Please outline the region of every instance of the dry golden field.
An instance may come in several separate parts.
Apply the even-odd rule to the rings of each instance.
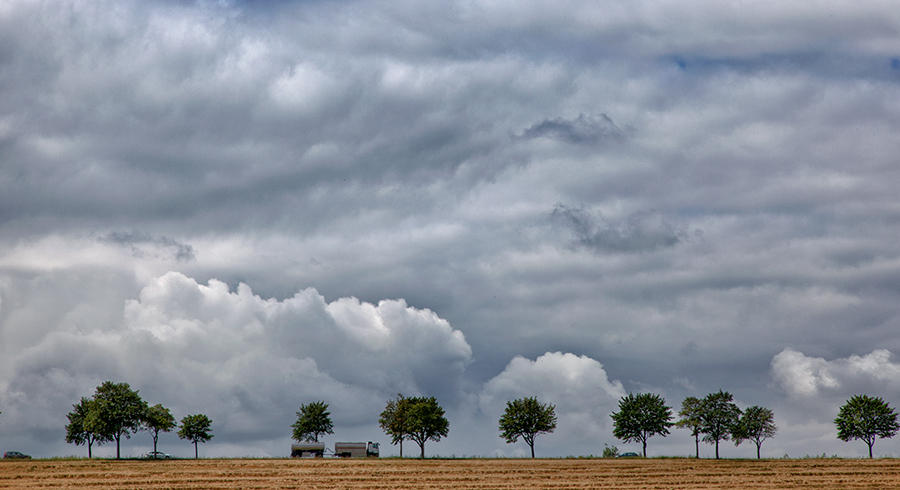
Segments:
[[[326,459],[314,460],[266,459],[205,459],[161,461],[62,460],[0,461],[0,489],[69,488],[85,489],[104,488],[153,490],[158,489],[493,489],[638,489],[807,488],[811,489],[900,488],[900,460],[844,460],[840,459],[754,460],[634,459],[623,460],[585,459],[465,459],[443,460],[376,459],[360,460]]]

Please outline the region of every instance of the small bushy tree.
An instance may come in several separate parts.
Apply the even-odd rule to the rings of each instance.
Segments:
[[[619,454],[619,449],[615,446],[609,446],[606,444],[604,444],[604,448],[602,454],[602,458],[616,458]]]
[[[170,432],[177,427],[175,420],[169,409],[164,407],[160,403],[147,409],[143,422],[144,428],[150,432],[153,440],[153,451],[157,452],[157,445],[160,431],[165,432]]]
[[[732,402],[733,396],[729,393],[721,390],[717,393],[711,393],[702,400],[700,408],[700,423],[699,432],[704,434],[703,441],[715,445],[716,451],[716,459],[719,459],[719,440],[729,440],[741,416],[741,410]]]
[[[838,438],[846,442],[855,439],[861,439],[868,445],[869,459],[873,457],[872,449],[876,437],[883,438],[889,438],[894,436],[900,428],[897,421],[897,415],[887,402],[878,397],[870,397],[866,395],[857,395],[850,398],[841,408],[835,422],[838,432]]]
[[[610,414],[614,421],[614,429],[613,433],[615,437],[625,442],[642,442],[643,456],[646,457],[647,440],[654,435],[660,435],[664,437],[670,433],[668,428],[673,425],[671,408],[666,405],[664,399],[659,395],[647,393],[634,395],[630,393],[619,400],[619,411]]]
[[[192,442],[195,447],[195,459],[198,459],[198,442],[206,443],[214,436],[210,433],[212,421],[205,415],[201,414],[185,416],[181,421],[181,426],[178,432],[179,438]]]
[[[95,443],[101,445],[109,440],[105,438],[103,431],[98,433],[87,429],[86,424],[86,420],[91,410],[96,410],[96,401],[82,396],[80,403],[73,405],[73,411],[67,414],[69,422],[66,427],[66,442],[78,445],[87,445],[89,458],[92,458],[92,445]]]
[[[333,426],[328,409],[328,404],[323,401],[317,401],[305,405],[301,405],[300,411],[296,412],[298,419],[293,425],[293,439],[300,441],[305,440],[309,442],[318,442],[318,436],[326,434],[333,434]]]
[[[402,394],[398,394],[396,399],[388,401],[385,409],[381,414],[379,421],[379,425],[385,433],[391,437],[391,444],[399,444],[400,457],[403,458],[403,440],[409,438],[409,433],[407,412],[409,405],[409,399],[405,398]]]
[[[691,435],[695,437],[695,442],[696,458],[700,458],[699,457],[700,428],[702,424],[701,416],[702,412],[702,400],[695,397],[688,397],[683,400],[682,407],[678,414],[680,418],[675,424],[676,427],[683,428],[687,428],[691,430]]]
[[[757,458],[760,459],[761,445],[764,440],[773,437],[777,432],[777,427],[774,422],[774,415],[771,409],[758,406],[753,406],[746,409],[741,417],[732,434],[732,438],[736,446],[746,440],[750,440],[755,443],[757,450]]]
[[[406,412],[409,438],[418,444],[420,448],[420,458],[425,459],[425,444],[427,440],[438,441],[449,434],[449,421],[444,417],[445,411],[438,403],[435,397],[412,397],[407,399],[409,404]]]
[[[138,391],[131,389],[128,383],[114,383],[106,380],[101,386],[97,387],[93,400],[95,404],[91,405],[83,423],[84,429],[92,433],[99,435],[98,439],[116,441],[116,458],[120,460],[120,443],[122,436],[130,440],[130,435],[141,428],[147,408],[147,403],[142,400]]]
[[[520,436],[529,445],[531,452],[531,457],[535,458],[534,447],[534,439],[537,434],[544,433],[551,433],[555,430],[557,419],[554,406],[550,404],[541,404],[535,396],[508,401],[506,409],[499,421],[500,437],[504,438],[507,443],[515,443]]]

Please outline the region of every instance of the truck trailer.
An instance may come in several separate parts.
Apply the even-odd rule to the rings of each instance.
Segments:
[[[297,457],[301,458],[305,457],[310,458],[314,457],[321,458],[324,456],[325,448],[325,444],[320,442],[306,442],[304,443],[300,443],[292,444],[291,449],[291,457]]]

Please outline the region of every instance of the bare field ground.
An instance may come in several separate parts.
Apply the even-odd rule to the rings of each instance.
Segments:
[[[417,460],[384,459],[352,460],[333,459],[311,460],[267,459],[204,459],[162,461],[62,460],[0,461],[0,489],[68,488],[160,489],[544,489],[718,489],[729,488],[800,489],[900,488],[900,460],[844,460],[840,459],[756,460],[632,459],[625,460],[583,459],[491,459]]]

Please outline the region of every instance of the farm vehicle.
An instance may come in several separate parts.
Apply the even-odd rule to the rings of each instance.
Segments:
[[[336,442],[334,448],[333,457],[351,457],[356,458],[375,457],[379,457],[379,443],[369,442]],[[316,442],[292,443],[291,452],[291,457],[313,457],[320,458],[325,456],[326,448],[324,443]]]

